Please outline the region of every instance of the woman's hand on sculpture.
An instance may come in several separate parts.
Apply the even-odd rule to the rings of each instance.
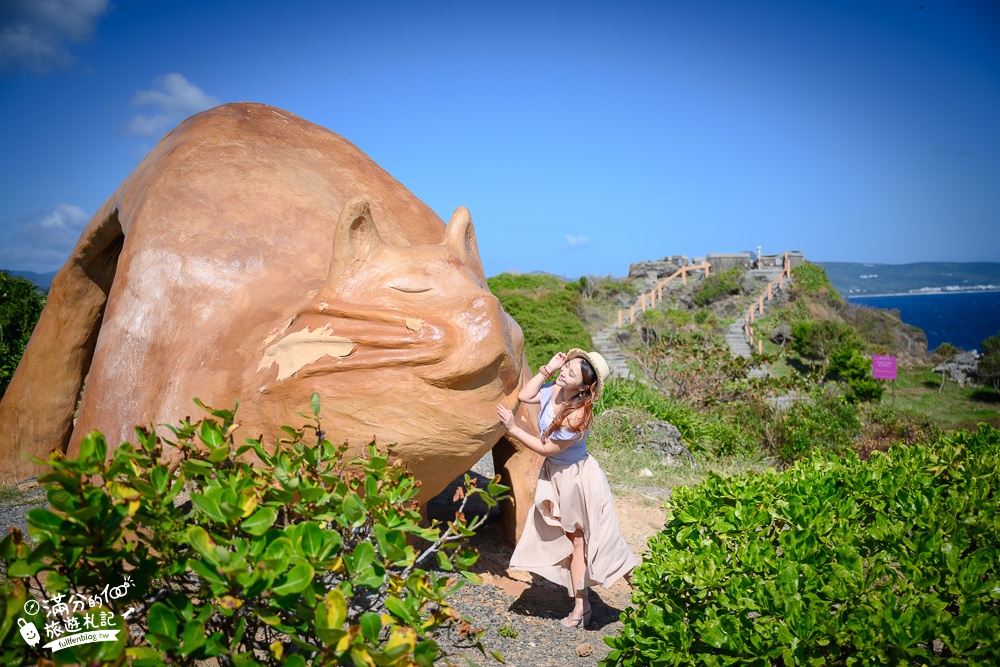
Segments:
[[[509,431],[514,428],[516,424],[513,412],[501,405],[497,405],[497,411],[503,425],[507,431]]]
[[[551,375],[560,369],[566,364],[567,356],[563,351],[555,354],[549,362],[545,366]]]

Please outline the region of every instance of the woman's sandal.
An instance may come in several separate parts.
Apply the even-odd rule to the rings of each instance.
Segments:
[[[560,621],[559,626],[562,631],[568,631],[580,628],[584,628],[589,624],[592,614],[592,609],[588,609],[582,616],[574,618],[571,614]],[[569,621],[570,624],[566,625],[565,621]]]

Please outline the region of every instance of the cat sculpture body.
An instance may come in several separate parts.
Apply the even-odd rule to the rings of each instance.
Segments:
[[[41,471],[23,455],[45,458],[53,448],[74,456],[83,434],[99,428],[111,444],[134,439],[134,428],[201,417],[192,399],[223,409],[239,401],[238,422],[275,438],[281,424],[299,425],[312,393],[320,393],[327,439],[360,449],[374,438],[393,448],[422,482],[422,500],[429,499],[496,445],[497,468],[514,488],[519,518],[508,514],[505,523],[512,536],[529,506],[540,458],[504,440],[495,408],[499,402],[513,409],[524,375],[523,336],[486,285],[469,211],[459,207],[448,224],[352,144],[336,134],[283,111],[254,103],[224,105],[189,118],[161,141],[95,215],[52,285],[48,302],[23,359],[0,406],[0,472],[6,481],[17,481]],[[518,413],[524,428],[535,430],[535,415],[525,406]]]

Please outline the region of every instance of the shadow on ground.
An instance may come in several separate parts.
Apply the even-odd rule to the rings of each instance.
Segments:
[[[572,608],[572,600],[564,589],[555,590],[536,581],[529,587],[509,607],[511,612],[518,615],[557,621],[569,614]],[[609,603],[592,587],[589,592],[589,599],[592,610],[592,617],[587,629],[593,631],[602,631],[605,627],[614,624],[618,619],[623,610]]]
[[[974,391],[970,396],[971,400],[982,403],[991,404],[1000,404],[1000,393],[993,389],[988,389],[984,388]]]

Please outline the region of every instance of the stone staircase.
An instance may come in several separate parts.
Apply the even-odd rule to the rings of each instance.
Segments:
[[[630,379],[634,376],[629,369],[626,356],[619,345],[617,339],[617,328],[612,326],[603,329],[593,336],[592,340],[597,351],[605,358],[610,368],[610,376]]]
[[[749,358],[751,355],[751,350],[747,336],[744,330],[744,320],[742,316],[729,325],[725,338],[730,348],[733,357]]]
[[[628,356],[622,351],[617,339],[617,327],[612,325],[601,330],[591,338],[597,351],[608,361],[611,376],[626,379],[631,379],[635,377],[628,367]],[[668,294],[673,291],[677,291],[685,288],[684,282],[680,280],[674,280],[664,286],[663,293]],[[687,284],[700,282],[705,278],[700,274],[692,274],[687,277]],[[654,277],[643,289],[652,289],[656,282]],[[656,304],[655,308],[659,308],[659,303]]]
[[[744,319],[742,316],[728,326],[726,337],[726,341],[730,348],[733,357],[751,358],[752,351],[748,337],[744,330]],[[782,274],[782,268],[767,268],[769,269],[752,270],[747,272],[747,276],[754,278],[764,278],[769,282],[774,280]],[[761,378],[769,375],[765,366],[758,366],[751,369],[747,376],[751,378]]]

